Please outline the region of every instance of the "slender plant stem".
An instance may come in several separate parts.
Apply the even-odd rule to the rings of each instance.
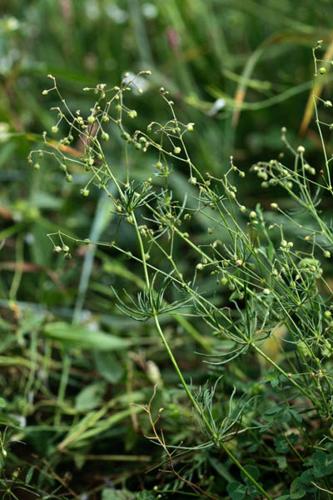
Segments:
[[[162,330],[158,317],[158,312],[154,310],[153,313],[156,328],[181,383],[193,407],[203,422],[206,428],[210,434],[215,444],[223,449],[232,461],[247,478],[268,500],[272,498],[255,479],[242,465],[238,460],[220,439],[214,430],[211,424],[202,410],[186,381],[169,344]],[[135,216],[133,218],[141,254],[143,265],[145,278],[148,290],[150,286],[150,281],[145,251],[142,239]]]
[[[261,356],[270,364],[280,372],[285,378],[289,380],[291,384],[295,386],[302,394],[312,401],[312,398],[310,394],[299,384],[282,368],[273,360],[263,351],[254,343],[250,345],[255,349],[257,353]]]
[[[71,365],[71,360],[70,355],[66,352],[64,352],[62,366],[62,371],[57,400],[57,409],[55,414],[54,425],[56,426],[60,425],[61,420],[62,406],[64,402],[69,376]]]

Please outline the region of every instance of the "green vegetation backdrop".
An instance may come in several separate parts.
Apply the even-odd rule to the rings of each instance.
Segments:
[[[80,240],[111,242],[117,239],[119,246],[138,256],[137,241],[130,225],[118,222],[105,192],[92,184],[86,190],[87,174],[77,165],[65,176],[49,158],[30,153],[44,148],[42,133],[46,131],[50,148],[78,159],[84,154],[82,140],[60,145],[59,138],[68,133],[62,122],[55,126],[55,114],[49,109],[62,104],[56,92],[42,92],[52,86],[47,75],[52,74],[69,107],[88,117],[95,98],[81,89],[104,83],[110,88],[146,69],[153,74],[136,78],[142,94],[133,90],[126,105],[135,110],[128,131],[145,130],[149,122],[169,120],[169,111],[160,93],[161,86],[170,92],[179,121],[187,125],[186,144],[198,173],[190,177],[175,148],[169,185],[175,200],[197,200],[193,191],[202,174],[223,180],[233,158],[231,175],[241,203],[249,209],[250,219],[261,218],[261,207],[268,210],[267,223],[280,225],[282,214],[271,211],[271,202],[283,207],[285,238],[281,243],[283,252],[293,238],[303,239],[314,212],[298,212],[288,184],[276,183],[268,190],[259,188],[274,174],[262,163],[251,173],[251,165],[277,157],[282,149],[281,127],[288,128],[288,140],[310,172],[323,169],[322,142],[314,123],[312,92],[315,68],[311,49],[322,39],[321,57],[326,60],[314,85],[324,104],[325,121],[329,126],[330,64],[333,54],[332,26],[333,6],[330,0],[153,0],[149,2],[138,0],[9,0],[0,4],[0,411],[0,489],[2,498],[87,499],[220,498],[332,498],[333,474],[330,309],[331,198],[324,192],[320,209],[326,225],[319,223],[318,243],[326,262],[318,264],[315,244],[309,255],[302,248],[301,273],[310,273],[299,318],[296,308],[288,316],[301,336],[297,343],[282,319],[259,345],[244,358],[229,338],[224,344],[198,311],[192,316],[165,310],[159,322],[198,407],[192,407],[146,308],[144,273],[141,264],[107,245],[71,244]],[[120,134],[114,132],[104,146],[105,158],[118,179],[124,182],[129,163],[134,184],[142,194],[141,182],[153,176],[158,158],[155,151],[128,151]],[[263,313],[244,302],[244,294],[228,279],[218,275],[222,307],[231,307],[232,323],[246,310],[248,323]],[[199,249],[210,243],[211,220],[197,211],[186,228]],[[198,262],[191,250],[178,241],[172,251],[184,275],[203,270],[208,261]],[[208,273],[200,280],[200,292],[205,298],[216,284],[216,276]],[[223,421],[219,429],[222,437],[212,441],[203,423]],[[236,353],[233,363],[214,365],[206,362],[225,352]],[[308,339],[302,319],[309,324],[318,317],[314,336]],[[139,290],[142,309],[129,310]],[[332,155],[330,136],[325,131],[326,153]],[[169,272],[167,264],[156,254],[159,269]],[[295,375],[296,386],[284,381],[290,371]],[[254,289],[265,301],[270,289]],[[50,239],[46,235],[60,233],[70,239]],[[294,260],[290,258],[291,271],[286,280],[294,280]],[[226,224],[238,228],[238,216]],[[237,176],[238,168],[246,173],[246,181]],[[296,233],[291,219],[300,220]],[[314,283],[324,273],[323,284]]]

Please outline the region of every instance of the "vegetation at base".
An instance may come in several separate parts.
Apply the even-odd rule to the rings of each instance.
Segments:
[[[0,379],[1,383],[0,490],[3,498],[83,499],[226,498],[327,499],[333,495],[332,265],[333,235],[331,215],[333,187],[331,161],[333,43],[329,25],[331,2],[305,0],[295,13],[292,1],[192,1],[29,1],[23,11],[20,2],[12,1],[0,22],[0,174],[1,178],[0,231]]]

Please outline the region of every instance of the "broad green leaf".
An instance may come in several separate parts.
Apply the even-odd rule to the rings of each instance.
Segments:
[[[241,500],[245,499],[247,494],[246,490],[246,486],[238,482],[233,482],[229,484],[227,488],[229,494],[232,500]]]
[[[292,482],[290,490],[290,498],[292,499],[296,499],[303,498],[306,494],[306,487],[299,477],[297,478]]]
[[[122,366],[116,358],[114,354],[110,352],[96,352],[95,356],[96,366],[97,369],[104,379],[113,384],[117,383],[121,378],[123,374],[124,370]]]
[[[56,322],[46,325],[43,331],[44,335],[51,339],[59,342],[65,347],[71,348],[92,349],[98,351],[107,351],[118,350],[127,348],[129,344],[127,340],[117,337],[113,335],[98,331],[93,331],[83,325],[75,324],[70,324],[63,322]]]
[[[132,493],[125,490],[117,490],[113,488],[104,488],[102,492],[102,500],[129,500],[133,499],[133,495]]]
[[[77,396],[75,402],[75,406],[78,411],[89,411],[95,408],[101,404],[105,391],[105,383],[97,383],[91,384],[83,388]]]

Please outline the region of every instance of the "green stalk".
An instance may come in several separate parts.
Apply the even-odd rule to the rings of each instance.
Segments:
[[[54,425],[57,426],[61,423],[61,416],[62,406],[64,402],[66,390],[68,382],[71,365],[71,359],[69,353],[65,352],[63,357],[62,366],[62,371],[60,383],[58,392],[57,401],[57,409],[55,415],[54,421]]]
[[[169,344],[164,334],[159,321],[157,311],[153,310],[153,315],[157,331],[159,335],[182,385],[193,407],[203,422],[212,437],[215,444],[223,449],[232,461],[247,478],[258,490],[265,498],[270,499],[272,498],[255,479],[242,465],[229,449],[228,449],[224,443],[220,441],[212,426],[198,403],[186,381]],[[135,216],[133,213],[133,218],[141,255],[146,283],[148,290],[150,287],[150,282],[147,263],[146,256],[142,239]]]
[[[277,370],[287,379],[306,397],[312,401],[312,398],[310,394],[299,384],[293,378],[289,376],[287,372],[276,363],[270,357],[266,355],[266,353],[259,348],[255,343],[251,343],[251,346],[255,349],[257,353],[261,356],[270,364]]]

